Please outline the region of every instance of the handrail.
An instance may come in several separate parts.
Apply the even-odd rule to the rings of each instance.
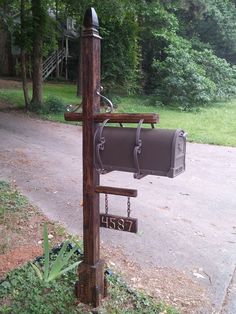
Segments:
[[[58,55],[58,58],[62,58],[60,57],[65,55],[65,48],[61,49],[60,51],[56,51],[51,54],[44,62],[43,65],[47,65],[47,63],[50,63],[52,59],[55,59]]]
[[[52,73],[52,72],[56,67],[57,63],[59,63],[64,59],[65,55],[65,48],[64,48],[59,51],[56,51],[52,54],[44,61],[43,66],[43,79],[46,79],[47,76]]]

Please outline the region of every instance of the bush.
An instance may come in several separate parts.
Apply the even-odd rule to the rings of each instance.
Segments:
[[[229,64],[225,59],[219,58],[215,55],[214,55],[212,51],[208,49],[205,49],[201,52],[195,52],[195,58],[196,62],[204,68],[206,72],[208,77],[215,83],[216,87],[216,95],[217,99],[222,99],[228,98],[236,94],[236,67]]]
[[[226,61],[215,56],[210,49],[205,49],[202,51],[198,51],[193,49],[190,42],[179,37],[177,41],[176,39],[165,51],[167,55],[166,59],[164,61],[154,60],[153,65],[156,74],[155,79],[157,83],[156,84],[155,94],[159,95],[162,101],[165,105],[170,104],[176,104],[183,109],[189,108],[198,105],[203,105],[224,98],[230,97],[236,94],[236,72],[235,68],[230,66]]]
[[[63,102],[57,97],[53,96],[51,96],[47,98],[43,106],[43,113],[60,113],[65,112],[65,106]]]
[[[35,103],[31,101],[29,108],[29,110],[35,113],[39,114],[60,113],[65,112],[65,106],[63,102],[57,97],[53,96],[49,96],[46,100],[41,106],[37,103]]]
[[[29,111],[36,113],[40,113],[42,110],[42,109],[41,105],[35,102],[31,101],[29,105]]]

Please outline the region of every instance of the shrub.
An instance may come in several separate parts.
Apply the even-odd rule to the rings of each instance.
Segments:
[[[236,94],[236,75],[235,77],[236,71],[235,67],[231,67],[226,61],[217,57],[208,48],[201,51],[194,50],[189,41],[179,38],[179,41],[175,40],[165,51],[167,55],[166,59],[164,61],[154,60],[153,67],[156,72],[156,85],[155,94],[159,95],[164,104],[176,104],[184,109],[198,105],[202,105],[224,98],[230,97]]]
[[[229,64],[225,59],[219,58],[215,55],[214,55],[212,51],[208,49],[204,49],[203,51],[199,52],[195,51],[194,53],[196,62],[204,68],[206,72],[208,77],[215,83],[216,87],[216,97],[222,99],[228,98],[236,94],[236,67]]]
[[[65,111],[65,106],[63,102],[57,97],[53,96],[51,96],[46,99],[46,100],[43,107],[43,112],[46,113],[60,113]]]
[[[36,113],[40,113],[42,109],[40,105],[38,103],[31,101],[29,105],[29,111]]]

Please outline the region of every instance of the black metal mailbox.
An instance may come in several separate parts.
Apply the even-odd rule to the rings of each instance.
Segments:
[[[157,129],[141,129],[141,122],[137,129],[133,128],[113,127],[104,127],[105,123],[96,129],[94,142],[95,148],[95,168],[101,173],[105,173],[117,170],[119,171],[134,172],[134,178],[141,178],[146,175],[166,176],[172,178],[184,172],[185,168],[186,142],[186,134],[183,130]]]

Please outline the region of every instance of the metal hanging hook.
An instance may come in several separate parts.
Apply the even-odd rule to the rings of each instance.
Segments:
[[[107,113],[111,113],[113,111],[114,107],[112,102],[107,97],[103,96],[100,92],[104,91],[103,90],[103,88],[101,85],[97,90],[97,95],[98,95],[103,99],[105,100],[108,105],[108,108],[106,110]]]

